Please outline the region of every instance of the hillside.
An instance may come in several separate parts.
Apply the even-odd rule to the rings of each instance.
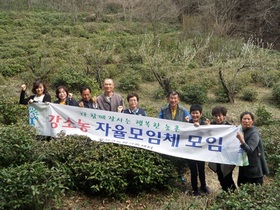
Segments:
[[[98,94],[102,92],[99,86],[101,82],[95,78],[112,77],[116,83],[116,90],[125,97],[128,91],[123,88],[131,86],[131,91],[137,91],[140,95],[142,106],[148,110],[150,116],[155,116],[159,109],[165,102],[164,92],[159,84],[153,76],[149,62],[144,60],[148,55],[150,47],[144,37],[149,34],[149,24],[133,22],[116,22],[112,19],[110,23],[88,21],[84,13],[80,15],[78,23],[73,23],[70,16],[66,14],[49,12],[29,13],[1,12],[1,51],[0,55],[1,79],[1,92],[6,98],[7,89],[13,89],[9,93],[9,97],[18,98],[21,83],[26,83],[30,89],[34,80],[39,78],[45,80],[53,97],[55,88],[60,84],[66,85],[76,98],[80,98],[78,90],[82,84],[89,84],[93,90],[93,94]],[[233,39],[199,35],[190,34],[182,44],[187,47],[182,50],[189,50],[185,56],[185,60],[179,60],[175,65],[162,51],[150,56],[162,58],[156,71],[164,77],[171,79],[171,88],[181,91],[186,84],[200,84],[208,89],[209,100],[205,104],[205,110],[210,109],[216,102],[214,97],[219,86],[218,69],[222,68],[225,72],[225,78],[229,85],[237,70],[242,65],[247,67],[238,73],[237,81],[235,81],[236,103],[227,105],[234,108],[233,115],[238,115],[240,111],[237,107],[243,102],[239,100],[244,90],[249,88],[257,91],[258,96],[254,104],[244,102],[245,106],[255,111],[257,104],[263,104],[268,107],[278,120],[277,107],[271,103],[271,85],[279,80],[279,53],[261,48],[258,50],[257,40],[249,40],[245,43]],[[162,24],[159,32],[159,36],[162,43],[158,50],[167,50],[168,45],[176,44],[176,40],[181,36],[180,27],[173,24],[172,28],[167,24]],[[147,55],[143,55],[138,49],[145,44]],[[170,57],[179,55],[171,51]],[[168,73],[163,73],[165,68]],[[255,48],[253,44],[257,44]]]

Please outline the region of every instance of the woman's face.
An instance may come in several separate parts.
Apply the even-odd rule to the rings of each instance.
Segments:
[[[251,115],[250,114],[245,114],[242,118],[241,120],[241,124],[244,130],[245,129],[252,127],[252,126],[254,122],[252,119]]]
[[[44,94],[44,88],[43,84],[41,84],[36,88],[36,92],[37,96],[40,96]]]
[[[129,106],[131,110],[135,110],[133,109],[137,108],[138,102],[137,98],[134,96],[135,97],[131,97],[129,100]]]
[[[221,113],[220,113],[218,114],[217,114],[213,116],[214,120],[217,124],[223,124],[225,120],[225,116]]]
[[[60,88],[59,91],[58,95],[60,100],[65,100],[67,97],[67,92],[62,88]]]

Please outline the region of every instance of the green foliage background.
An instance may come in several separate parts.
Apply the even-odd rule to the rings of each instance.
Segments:
[[[111,196],[118,198],[130,193],[138,193],[162,190],[173,191],[176,178],[176,170],[169,158],[143,150],[117,145],[92,142],[85,137],[69,136],[49,141],[35,134],[34,130],[28,126],[26,107],[17,104],[21,84],[26,83],[30,90],[34,80],[39,79],[45,80],[54,99],[54,89],[59,85],[66,85],[77,99],[79,87],[87,85],[93,88],[93,94],[101,94],[99,75],[102,79],[110,77],[116,81],[116,89],[124,96],[131,91],[140,92],[141,106],[148,111],[149,116],[156,117],[160,107],[166,103],[164,91],[152,71],[156,69],[164,81],[171,80],[171,87],[182,93],[182,104],[188,106],[195,102],[203,104],[206,117],[212,117],[207,113],[218,103],[229,107],[232,122],[238,125],[238,116],[245,108],[256,112],[258,125],[262,134],[272,178],[277,181],[260,190],[254,186],[243,187],[238,194],[226,196],[221,202],[213,203],[213,208],[228,209],[227,205],[235,209],[250,208],[258,206],[275,208],[279,207],[279,198],[274,195],[279,187],[278,176],[280,157],[280,141],[278,133],[280,121],[279,113],[279,81],[280,75],[279,52],[262,47],[254,38],[245,41],[239,38],[221,37],[211,33],[207,34],[197,31],[182,33],[180,22],[161,22],[156,29],[149,22],[125,21],[105,13],[99,18],[94,18],[88,12],[77,13],[75,17],[71,13],[37,9],[39,11],[0,11],[0,91],[1,95],[0,104],[0,209],[41,209],[49,206],[60,208],[62,195],[67,191],[78,191],[93,195]],[[224,68],[226,81],[241,105],[228,105],[218,77],[218,68]],[[263,199],[257,199],[256,191],[261,191],[261,198],[268,196],[267,202],[259,203]],[[265,97],[255,93],[260,87],[266,89]],[[178,203],[171,203],[167,208],[178,208]],[[110,11],[116,12],[120,8],[112,7]],[[242,200],[242,195],[247,198]]]

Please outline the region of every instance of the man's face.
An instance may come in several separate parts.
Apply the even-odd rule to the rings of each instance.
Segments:
[[[87,90],[83,90],[81,96],[83,100],[84,101],[88,101],[86,102],[90,101],[91,95],[91,93],[89,89],[85,89]]]
[[[180,99],[178,95],[170,95],[168,99],[168,103],[169,103],[171,108],[176,108],[178,104],[180,101]]]
[[[104,81],[104,83],[103,87],[105,92],[109,93],[113,91],[114,89],[114,84],[112,80],[110,79],[108,79]]]

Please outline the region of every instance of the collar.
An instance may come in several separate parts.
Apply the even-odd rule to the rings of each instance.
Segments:
[[[133,112],[129,107],[128,111],[129,109],[129,113],[133,114],[137,114],[139,110],[139,108],[136,108]]]

